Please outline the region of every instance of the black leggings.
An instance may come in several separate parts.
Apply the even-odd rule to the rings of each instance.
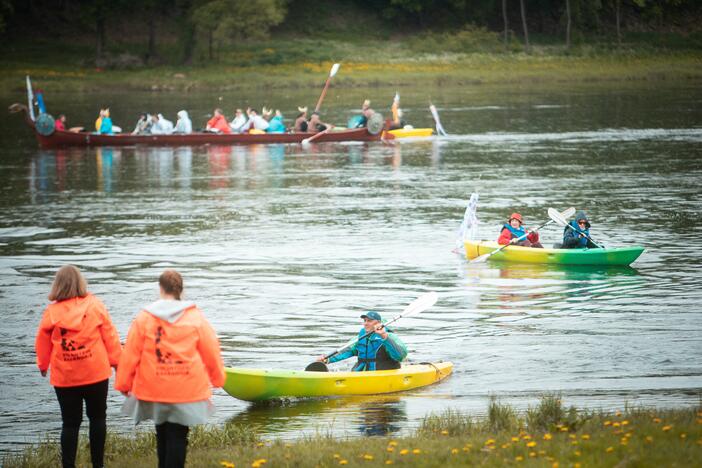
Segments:
[[[61,410],[62,421],[61,444],[62,464],[64,468],[75,468],[75,461],[83,410],[83,399],[86,404],[86,413],[90,423],[89,434],[91,457],[93,468],[103,468],[104,449],[106,434],[106,403],[108,388],[108,379],[88,385],[69,387],[54,387]]]
[[[158,464],[159,468],[181,468],[185,466],[186,452],[188,441],[188,437],[189,427],[175,423],[166,422],[155,426],[156,430]]]

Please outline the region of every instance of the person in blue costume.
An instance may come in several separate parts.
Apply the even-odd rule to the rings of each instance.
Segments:
[[[269,120],[269,126],[266,130],[267,133],[285,133],[286,129],[283,119],[282,113],[276,109],[275,116]]]
[[[406,358],[407,354],[406,346],[397,335],[383,325],[381,315],[376,311],[369,311],[360,316],[364,320],[363,327],[359,332],[359,340],[343,352],[328,359],[321,355],[317,360],[326,363],[336,362],[357,356],[357,361],[352,370],[357,371],[368,371],[397,369],[401,367],[400,362]],[[365,334],[374,333],[364,338]]]
[[[113,135],[113,125],[110,116],[109,107],[102,112],[102,116],[100,124],[100,127],[98,131],[99,134],[104,134]]]
[[[565,227],[563,235],[563,241],[562,248],[568,249],[589,248],[598,248],[598,246],[589,239],[590,233],[589,234],[590,222],[583,210],[579,210],[575,214],[574,220],[569,223],[570,227]]]

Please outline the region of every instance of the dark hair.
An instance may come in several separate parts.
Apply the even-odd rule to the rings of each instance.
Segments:
[[[161,274],[159,278],[159,284],[163,291],[168,294],[173,295],[176,299],[180,300],[183,289],[183,283],[182,276],[176,271],[172,269],[168,269]]]
[[[54,301],[62,301],[76,297],[83,297],[87,295],[87,283],[80,272],[78,268],[72,265],[65,265],[58,270],[52,285],[51,290],[48,296],[49,300]]]
[[[255,108],[251,108],[252,109],[248,109],[250,110],[248,111],[258,114],[257,110]]]

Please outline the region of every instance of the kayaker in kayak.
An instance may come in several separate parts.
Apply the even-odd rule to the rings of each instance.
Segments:
[[[299,114],[298,114],[294,123],[293,131],[296,133],[302,133],[307,132],[308,127],[308,123],[307,121],[308,117],[307,113],[308,111],[307,107],[298,107]]]
[[[308,122],[307,131],[311,133],[318,133],[324,131],[331,126],[330,124],[324,123],[320,120],[319,113],[315,111],[312,113],[310,118]]]
[[[237,108],[235,112],[235,116],[233,120],[229,124],[233,132],[237,133],[241,133],[243,126],[246,124],[247,120],[246,116],[244,116],[244,112],[241,108]]]
[[[160,300],[146,306],[139,312],[131,325],[123,353],[119,362],[115,383],[115,389],[129,396],[123,407],[123,412],[133,417],[135,424],[148,419],[153,419],[156,427],[156,442],[159,467],[183,467],[185,463],[189,426],[206,423],[214,408],[210,401],[211,387],[222,387],[226,379],[217,336],[204,315],[194,303],[181,300],[183,285],[182,276],[174,270],[166,270],[159,276]]]
[[[51,302],[44,312],[36,336],[35,346],[37,367],[44,378],[50,370],[50,384],[54,387],[61,411],[62,427],[60,440],[62,464],[66,467],[74,467],[83,413],[83,400],[85,403],[87,416],[90,422],[89,437],[92,466],[103,467],[106,432],[106,406],[109,378],[112,374],[112,367],[117,367],[122,352],[118,334],[106,308],[100,300],[88,292],[86,281],[75,266],[67,265],[58,269],[48,297]]]
[[[539,248],[543,248],[542,244],[539,241],[539,233],[534,231],[530,232],[529,233],[523,224],[523,219],[520,213],[515,212],[510,217],[507,224],[504,224],[497,242],[501,245],[513,244],[518,246]]]
[[[573,229],[569,227],[564,228],[562,248],[567,249],[590,248],[599,248],[589,238],[588,240],[590,224],[585,212],[580,210],[575,213],[574,219],[569,224]]]
[[[323,356],[318,357],[317,361],[328,363],[336,362],[357,356],[358,360],[352,371],[368,371],[397,369],[401,367],[400,363],[407,357],[407,348],[397,335],[383,325],[381,315],[375,311],[369,311],[360,316],[364,320],[363,327],[359,332],[359,340],[345,351],[328,359]],[[366,338],[360,338],[373,331],[376,332]]]
[[[55,130],[62,131],[66,131],[66,125],[65,127],[66,121],[66,117],[64,114],[60,114],[56,120],[55,123]]]

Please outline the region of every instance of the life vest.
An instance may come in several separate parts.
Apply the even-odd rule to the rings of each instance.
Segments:
[[[357,362],[352,371],[368,371],[398,369],[401,367],[400,362],[391,358],[384,346],[385,342],[378,334],[374,334],[369,337],[360,339],[356,345],[357,357]],[[361,329],[358,336],[363,336],[367,333],[365,329]]]
[[[93,295],[89,294],[84,297],[77,297],[50,304],[45,310],[37,332],[35,346],[37,365],[42,372],[50,369],[50,384],[59,387],[71,387],[92,384],[109,378],[112,373],[111,367],[118,364],[122,352],[118,334],[103,303]]]
[[[520,225],[520,228],[516,229],[514,228],[509,224],[504,224],[502,229],[506,229],[512,234],[512,238],[516,238],[525,237],[527,233],[525,229]]]

